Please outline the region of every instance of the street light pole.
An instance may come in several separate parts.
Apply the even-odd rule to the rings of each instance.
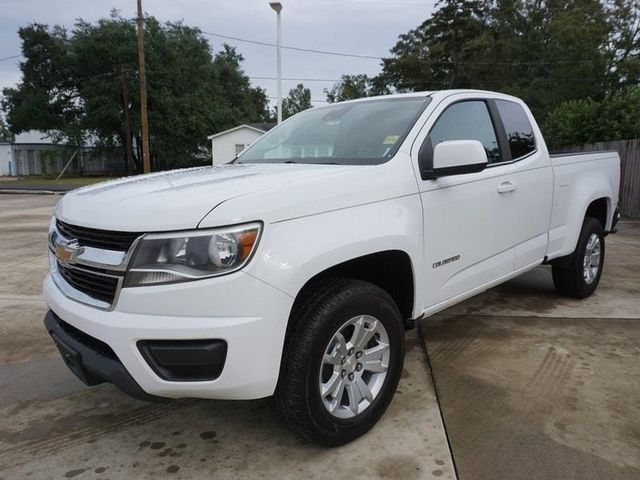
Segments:
[[[279,2],[270,2],[271,7],[277,14],[277,122],[279,125],[282,121],[282,80],[281,47],[281,18],[282,4]]]

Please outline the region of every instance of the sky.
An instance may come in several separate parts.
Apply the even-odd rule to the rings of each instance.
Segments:
[[[433,13],[435,0],[282,0],[282,45],[287,46],[378,57],[388,56],[399,35],[419,25]],[[202,31],[267,43],[276,43],[276,15],[269,5],[269,0],[143,0],[143,10],[161,21],[182,21],[187,25],[199,27]],[[134,17],[136,12],[136,0],[0,0],[0,60],[21,53],[17,31],[19,27],[35,22],[51,25],[62,25],[71,28],[78,17],[91,22],[107,16],[114,7],[125,17]],[[374,75],[380,71],[380,61],[376,59],[334,56],[289,50],[282,50],[283,78],[294,79],[314,79],[318,81],[283,80],[283,96],[299,82],[311,89],[313,104],[320,104],[327,98],[323,90],[331,87],[341,75],[363,73]],[[209,36],[214,51],[219,50],[223,42],[236,47],[244,57],[243,69],[253,83],[266,89],[268,97],[276,97],[276,80],[262,77],[276,77],[276,48]],[[19,58],[0,61],[0,89],[15,85],[20,79]]]

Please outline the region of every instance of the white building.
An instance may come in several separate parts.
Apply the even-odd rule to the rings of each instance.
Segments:
[[[74,150],[64,145],[56,144],[42,131],[31,130],[16,135],[11,142],[0,142],[0,176],[54,175],[58,174],[72,157]],[[112,154],[97,152],[92,139],[76,153],[66,171],[70,173],[76,173],[87,174],[123,172],[125,167],[122,159]]]
[[[219,165],[227,163],[231,161],[247,147],[269,130],[275,126],[275,123],[252,123],[250,124],[244,124],[216,134],[211,135],[207,137],[211,141],[212,165]]]
[[[36,131],[32,130],[16,135],[12,142],[0,142],[0,176],[15,176],[29,172],[33,174],[42,174],[42,166],[40,160],[40,153],[52,145],[51,140],[47,138],[43,132]]]

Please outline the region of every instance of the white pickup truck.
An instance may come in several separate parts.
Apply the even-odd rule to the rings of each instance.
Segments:
[[[555,286],[561,294],[583,299],[595,290],[602,272],[606,234],[614,231],[618,215],[619,157],[610,152],[551,157],[534,119],[522,100],[495,92],[453,90],[376,97],[313,108],[292,117],[254,143],[231,164],[135,176],[79,189],[64,196],[57,206],[49,231],[50,271],[43,284],[49,310],[44,322],[70,369],[88,385],[109,381],[134,397],[150,400],[169,398],[255,399],[269,396],[290,428],[307,440],[330,446],[343,444],[367,432],[383,414],[394,395],[403,366],[404,332],[415,320],[435,313],[545,263],[551,264]]]

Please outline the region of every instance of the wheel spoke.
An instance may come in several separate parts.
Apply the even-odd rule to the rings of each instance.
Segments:
[[[356,385],[360,392],[361,396],[370,402],[374,401],[373,400],[373,395],[369,387],[364,381],[362,377],[358,377],[356,381]]]
[[[330,405],[330,412],[333,413],[341,404],[342,399],[345,389],[346,383],[342,378],[338,383],[337,389],[335,393],[332,397],[333,398]]]
[[[346,356],[348,351],[347,344],[347,343],[342,333],[338,332],[335,336],[335,338],[337,342],[336,347],[336,351],[339,355],[344,356]]]
[[[343,380],[338,372],[334,372],[330,379],[326,383],[322,384],[321,396],[325,397],[330,394],[332,398],[336,396],[336,392],[338,391]]]
[[[346,385],[347,394],[349,401],[348,409],[355,415],[357,415],[359,405],[362,399],[362,396],[359,389],[353,383]]]
[[[354,324],[354,329],[349,342],[349,347],[353,348],[357,348],[357,345],[359,345],[362,336],[366,331],[364,323],[364,316],[360,316]]]
[[[361,350],[365,348],[375,334],[377,330],[378,326],[378,320],[373,320],[375,321],[371,322],[369,328],[364,329],[360,338],[355,347],[357,350]]]
[[[323,364],[328,364],[336,366],[340,365],[341,357],[338,352],[338,348],[334,348],[334,350],[329,354],[325,353],[325,354],[323,358]]]
[[[381,343],[376,346],[364,351],[364,354],[362,360],[363,369],[373,373],[381,373],[386,372],[388,368],[388,364],[384,363],[383,360],[384,355],[389,349],[389,345]]]

